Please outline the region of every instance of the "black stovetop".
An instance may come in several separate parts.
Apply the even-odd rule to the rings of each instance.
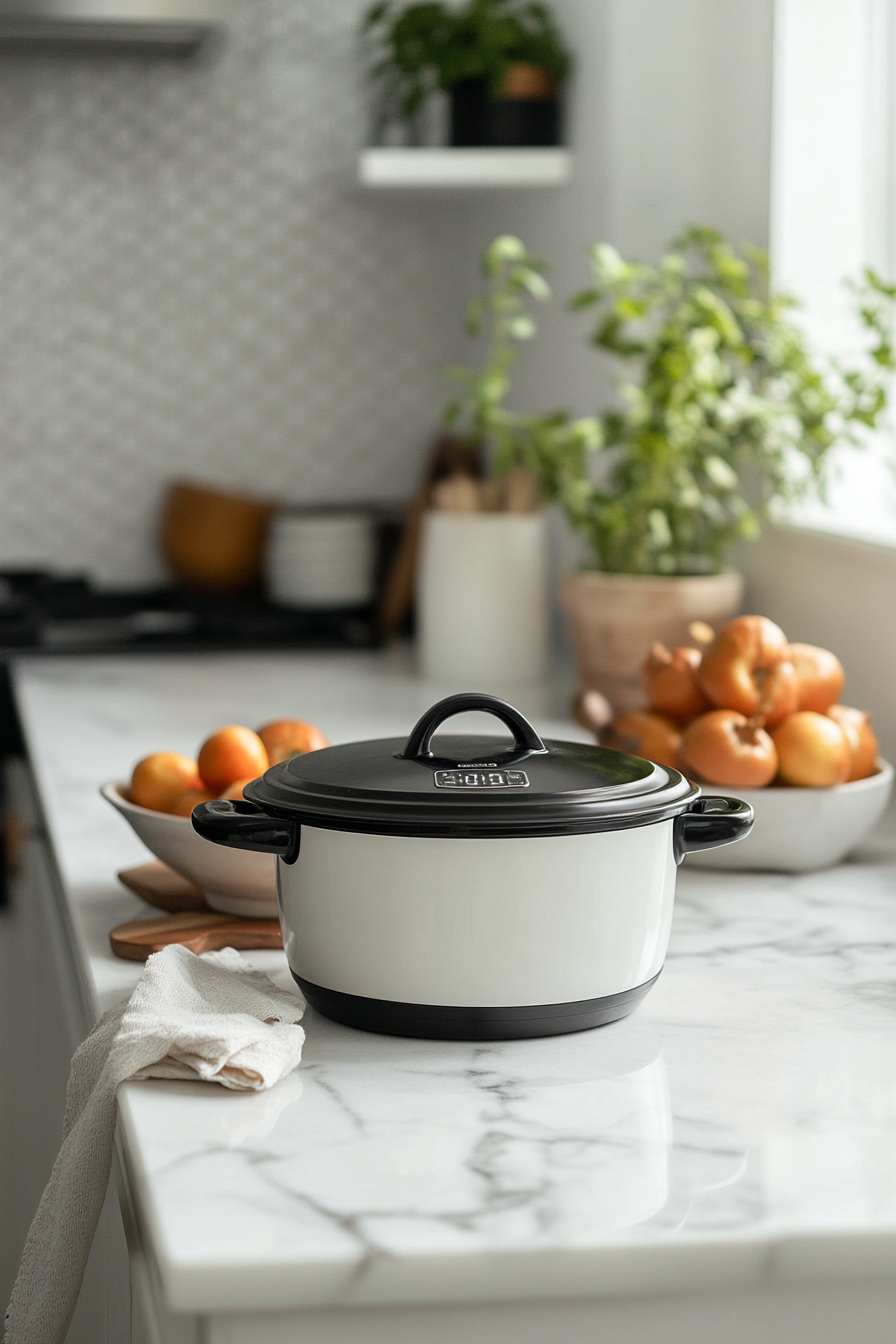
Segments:
[[[182,651],[264,649],[365,648],[378,644],[373,607],[331,610],[300,609],[272,604],[259,593],[227,597],[196,593],[172,587],[153,590],[97,590],[86,578],[60,576],[44,571],[0,570],[0,659],[27,652],[67,654],[139,651]]]

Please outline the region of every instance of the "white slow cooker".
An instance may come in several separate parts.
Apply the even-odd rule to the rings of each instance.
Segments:
[[[464,693],[441,701],[422,717],[408,738],[367,741],[318,750],[276,765],[246,789],[248,800],[203,802],[192,814],[195,830],[217,844],[278,853],[278,889],[285,948],[292,973],[311,1006],[343,1024],[383,1033],[447,1039],[494,1039],[558,1034],[597,1026],[627,1015],[648,992],[662,969],[670,931],[677,866],[686,852],[724,845],[749,833],[753,814],[749,805],[732,798],[706,796],[674,770],[611,749],[541,738],[518,710],[491,696]],[[468,710],[487,710],[509,727],[514,739],[480,736],[433,736],[445,719]]]

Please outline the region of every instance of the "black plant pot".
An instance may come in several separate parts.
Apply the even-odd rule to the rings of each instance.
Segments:
[[[458,147],[480,147],[488,144],[488,106],[489,102],[487,80],[480,78],[462,80],[453,86],[450,93],[450,145]]]
[[[557,96],[534,98],[492,98],[489,94],[487,80],[478,78],[458,82],[451,91],[450,144],[456,147],[534,147],[555,146],[561,143],[560,105]]]

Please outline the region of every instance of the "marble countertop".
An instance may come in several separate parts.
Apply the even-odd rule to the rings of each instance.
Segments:
[[[354,1032],[306,1012],[307,1043],[301,1068],[270,1093],[246,1097],[207,1085],[153,1082],[127,1085],[120,1093],[122,1127],[138,1212],[170,1307],[191,1312],[648,1292],[889,1275],[896,1271],[896,843],[892,818],[848,863],[824,873],[793,877],[681,870],[669,958],[657,985],[631,1018],[576,1036],[493,1044],[420,1042]],[[141,969],[109,954],[108,929],[149,910],[116,883],[115,870],[147,860],[146,850],[96,791],[152,749],[195,751],[202,737],[220,724],[295,715],[316,721],[334,741],[403,733],[441,691],[420,681],[401,653],[27,661],[15,667],[16,694],[94,1012],[128,994]],[[549,706],[520,702],[552,736],[582,736]],[[283,984],[290,983],[282,953],[255,953],[251,959]]]

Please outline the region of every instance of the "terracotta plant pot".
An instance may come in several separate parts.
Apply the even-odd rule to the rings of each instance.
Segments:
[[[223,492],[184,482],[176,482],[171,487],[164,505],[161,526],[161,545],[166,562],[177,580],[186,587],[220,593],[243,591],[259,584],[266,537],[273,506],[262,500]]]
[[[733,571],[711,576],[669,577],[612,574],[588,570],[564,575],[561,580],[561,601],[571,620],[582,687],[600,689],[617,713],[639,708],[646,704],[640,668],[651,645],[656,639],[670,647],[692,642],[687,631],[691,622],[699,619],[715,627],[738,611],[743,591],[743,578]]]

